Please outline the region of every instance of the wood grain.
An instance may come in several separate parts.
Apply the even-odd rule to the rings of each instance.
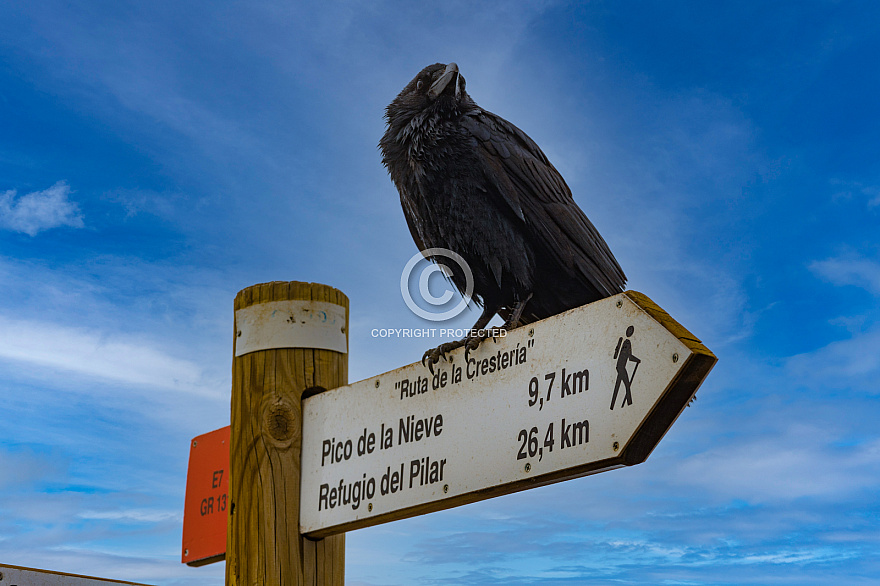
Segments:
[[[232,383],[229,493],[231,497],[226,556],[226,585],[231,586],[319,586],[344,584],[344,534],[316,540],[299,535],[300,472],[302,419],[301,400],[303,391],[316,388],[331,389],[347,384],[347,354],[311,348],[283,348],[258,351],[233,358]],[[235,310],[270,301],[299,300],[329,301],[345,308],[345,333],[348,337],[348,298],[341,292],[326,285],[295,282],[273,282],[251,286],[239,292],[234,303]]]

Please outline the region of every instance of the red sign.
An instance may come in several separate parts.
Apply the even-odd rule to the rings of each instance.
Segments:
[[[182,552],[182,562],[192,566],[199,566],[225,560],[228,510],[228,478],[230,453],[229,448],[230,426],[198,436],[192,439],[187,477],[183,527]]]

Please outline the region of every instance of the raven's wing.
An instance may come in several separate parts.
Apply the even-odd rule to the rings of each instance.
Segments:
[[[477,155],[483,168],[488,190],[499,196],[528,227],[531,233],[559,263],[590,284],[599,292],[607,296],[623,291],[626,277],[601,235],[574,201],[570,190],[563,179],[534,141],[513,124],[494,114],[478,107],[465,113],[461,119],[461,125],[475,138],[478,145]]]

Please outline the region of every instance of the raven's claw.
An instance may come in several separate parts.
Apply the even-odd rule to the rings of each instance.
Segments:
[[[497,329],[508,329],[506,325],[499,328],[493,328],[489,330],[482,329],[478,330],[478,335],[469,337],[462,341],[466,348],[465,353],[465,362],[469,361],[469,353],[477,349],[484,339],[490,339],[495,340],[495,336],[489,333],[499,330]]]
[[[475,336],[469,337],[463,341],[466,349],[465,352],[465,362],[468,362],[469,356],[470,351],[476,350],[479,346],[483,339],[490,337],[487,335],[482,336]]]
[[[499,329],[502,329],[509,332],[521,326],[520,320],[512,321],[512,317],[511,320],[506,321]]]
[[[434,373],[434,365],[438,363],[441,358],[446,361],[446,354],[454,350],[463,346],[465,347],[465,362],[469,361],[469,356],[470,352],[476,350],[484,339],[491,338],[495,338],[490,335],[488,330],[479,330],[479,335],[469,336],[465,339],[448,342],[441,344],[437,347],[429,350],[424,353],[421,361],[423,366],[427,366],[433,376]]]
[[[441,344],[437,347],[429,350],[425,352],[422,358],[422,365],[428,367],[432,375],[434,374],[434,364],[437,364],[441,358],[445,361],[447,361],[446,354],[460,347],[465,344],[465,340],[457,340],[459,341],[448,342]]]

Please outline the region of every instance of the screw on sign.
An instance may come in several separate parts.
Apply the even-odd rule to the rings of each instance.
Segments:
[[[192,566],[198,566],[223,560],[225,556],[228,508],[228,483],[230,427],[228,426],[200,436],[192,440],[187,478],[182,547],[182,562]]]

